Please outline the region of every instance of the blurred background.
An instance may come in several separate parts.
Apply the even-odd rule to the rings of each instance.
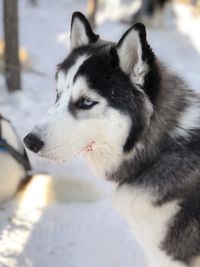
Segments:
[[[143,22],[147,28],[148,40],[157,56],[185,79],[190,87],[198,91],[200,87],[200,0],[90,0],[0,0],[0,113],[4,118],[0,118],[0,267],[42,267],[46,266],[51,267],[103,267],[144,267],[145,259],[142,251],[132,236],[127,225],[114,210],[107,194],[110,190],[110,186],[94,177],[81,157],[76,158],[67,163],[59,164],[52,163],[38,158],[24,150],[21,140],[53,103],[55,99],[55,76],[56,66],[69,52],[70,21],[72,13],[78,10],[86,14],[95,32],[99,34],[104,39],[118,41],[123,33],[133,24],[137,22]],[[98,201],[83,202],[70,198],[63,201],[59,201],[49,193],[49,181],[63,177],[67,179],[74,176],[80,176],[83,180],[92,181],[105,193]],[[35,182],[30,185],[32,176]]]

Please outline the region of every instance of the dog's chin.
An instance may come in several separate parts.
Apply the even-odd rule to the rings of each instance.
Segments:
[[[61,162],[68,161],[74,158],[74,157],[81,156],[79,155],[85,156],[89,153],[93,152],[94,147],[95,143],[96,142],[92,141],[90,142],[81,148],[76,147],[76,149],[72,149],[72,148],[68,150],[67,149],[59,148],[50,149],[46,146],[44,146],[44,148],[37,153],[38,156],[42,158],[46,159],[50,161],[57,162]]]
[[[37,155],[41,158],[45,159],[49,161],[60,163],[67,161],[68,161],[74,157],[75,155],[74,153],[69,155],[60,153],[55,153],[50,151],[46,152],[44,151],[40,151]]]

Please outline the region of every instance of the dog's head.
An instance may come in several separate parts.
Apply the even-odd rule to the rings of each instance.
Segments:
[[[24,141],[27,147],[41,156],[51,159],[58,160],[65,160],[73,155],[83,151],[87,154],[94,155],[99,155],[100,159],[106,155],[114,159],[116,155],[124,155],[130,153],[148,127],[151,115],[153,111],[152,106],[155,96],[155,79],[153,83],[151,78],[155,78],[155,69],[156,64],[154,55],[146,40],[146,34],[145,27],[141,24],[137,24],[130,28],[122,37],[117,44],[101,40],[92,30],[90,25],[85,17],[80,12],[75,12],[72,17],[71,30],[71,50],[69,55],[58,67],[56,76],[57,86],[57,96],[55,104],[43,118],[35,127],[31,133],[25,137]]]

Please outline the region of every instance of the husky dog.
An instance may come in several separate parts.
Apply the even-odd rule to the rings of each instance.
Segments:
[[[62,160],[67,159],[80,152],[84,153],[85,157],[96,173],[115,183],[114,203],[116,207],[125,218],[132,229],[136,238],[146,251],[151,267],[200,267],[200,113],[200,99],[193,91],[188,89],[184,82],[175,74],[169,71],[156,57],[147,41],[145,27],[141,24],[135,24],[122,36],[118,43],[113,43],[102,40],[94,33],[85,17],[80,12],[75,12],[72,17],[71,30],[71,51],[69,55],[58,67],[56,76],[57,84],[57,98],[55,104],[33,130],[25,137],[24,142],[29,149],[43,157],[55,160]]]

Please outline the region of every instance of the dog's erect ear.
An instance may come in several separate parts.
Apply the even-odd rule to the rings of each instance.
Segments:
[[[72,16],[71,25],[71,33],[70,37],[71,45],[71,49],[73,49],[77,48],[81,46],[88,45],[91,43],[95,43],[99,38],[99,36],[94,33],[88,21],[84,15],[82,13],[78,12],[74,12]]]
[[[146,32],[145,27],[142,23],[137,23],[128,30],[122,37],[118,43],[117,46],[120,65],[123,71],[135,79],[137,83],[142,85],[145,73],[148,71],[148,64],[150,59],[154,58],[154,55],[151,49],[146,40]]]

